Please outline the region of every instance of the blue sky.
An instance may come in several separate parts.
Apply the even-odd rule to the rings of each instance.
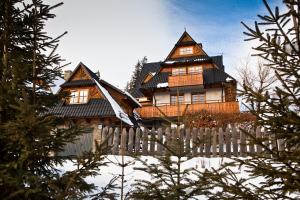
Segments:
[[[49,22],[47,30],[54,36],[68,30],[67,34],[60,42],[59,53],[69,62],[73,63],[65,68],[73,70],[80,61],[84,63],[94,71],[99,70],[103,79],[123,88],[129,79],[134,66],[138,59],[147,56],[150,62],[163,60],[167,55],[183,32],[185,28],[196,41],[202,43],[205,51],[211,56],[223,54],[226,72],[236,75],[236,68],[249,56],[252,44],[243,42],[244,36],[242,32],[245,30],[239,22],[243,21],[252,26],[258,13],[263,14],[265,10],[261,0],[139,0],[65,0],[64,5],[56,10],[57,18]],[[272,3],[280,3],[280,0],[273,0]],[[52,3],[58,0],[47,0]]]

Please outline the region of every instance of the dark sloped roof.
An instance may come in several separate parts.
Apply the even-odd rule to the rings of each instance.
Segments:
[[[59,87],[68,87],[83,86],[88,86],[95,85],[95,82],[92,80],[73,80],[75,81],[66,82]]]
[[[224,71],[223,58],[223,56],[221,55],[217,56],[212,56],[211,58],[213,62],[214,63],[218,66],[220,70]]]
[[[144,96],[143,93],[141,93],[140,89],[142,85],[141,84],[142,82],[146,77],[149,73],[155,73],[157,74],[160,70],[161,66],[161,62],[156,62],[152,63],[145,63],[143,66],[139,76],[137,80],[137,82],[136,86],[135,91],[130,94],[136,98],[139,98]]]
[[[115,116],[115,113],[108,100],[104,99],[92,99],[86,104],[70,104],[66,105],[63,101],[58,105],[50,110],[50,113],[63,117],[73,118],[92,117],[106,117]]]
[[[226,82],[226,79],[229,78],[235,81],[235,79],[231,76],[225,72],[221,70],[214,68],[212,69],[208,69],[204,70],[203,75],[204,80],[204,84],[210,84],[217,83]]]
[[[165,83],[168,82],[168,78],[169,74],[168,72],[161,72],[153,76],[152,79],[151,79],[146,83],[141,85],[141,87],[142,89],[157,88],[157,84],[161,83]]]
[[[210,61],[212,60],[211,57],[210,57],[206,55],[199,55],[197,56],[186,57],[176,58],[171,58],[165,61],[164,64],[172,64],[177,63],[194,62],[199,62]]]

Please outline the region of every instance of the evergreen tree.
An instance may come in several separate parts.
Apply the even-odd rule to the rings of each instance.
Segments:
[[[245,33],[249,38],[245,40],[259,40],[258,46],[254,47],[257,53],[256,55],[264,59],[270,63],[265,67],[271,67],[275,72],[277,82],[275,87],[265,91],[258,91],[247,84],[243,85],[242,94],[249,104],[249,109],[252,114],[256,116],[257,120],[255,125],[264,127],[265,131],[264,139],[257,139],[245,130],[243,130],[248,136],[252,138],[252,143],[263,150],[261,153],[256,153],[245,158],[234,159],[235,162],[225,165],[220,169],[212,172],[207,172],[207,175],[215,185],[222,189],[211,195],[212,198],[233,199],[295,199],[300,198],[300,100],[300,53],[299,49],[300,45],[300,32],[299,28],[300,20],[299,6],[300,0],[287,0],[282,3],[288,8],[284,12],[280,13],[277,6],[273,12],[266,0],[263,0],[264,4],[267,10],[268,14],[263,16],[258,15],[260,21],[255,23],[254,29],[243,23],[247,30]],[[234,165],[247,169],[248,177],[238,177],[230,167],[228,167]],[[259,178],[260,183],[250,182],[256,178]],[[258,102],[260,105],[260,109],[255,109]],[[267,139],[271,139],[271,146]]]
[[[83,134],[84,130],[71,125],[67,130],[59,128],[63,120],[46,112],[48,108],[57,104],[60,98],[49,92],[49,88],[57,76],[61,76],[61,64],[62,60],[59,55],[55,53],[59,40],[62,35],[54,39],[48,36],[44,30],[46,21],[56,16],[50,12],[62,3],[51,6],[44,4],[42,0],[23,1],[19,0],[2,0],[0,4],[0,54],[1,58],[0,71],[0,110],[1,114],[0,125],[0,193],[2,199],[81,199],[96,189],[95,185],[87,183],[84,179],[88,176],[93,176],[99,174],[99,167],[105,164],[103,155],[106,149],[102,145],[96,144],[97,149],[95,153],[87,152],[80,157],[71,160],[77,169],[63,172],[58,171],[58,166],[71,158],[62,157],[58,154],[67,142],[74,142],[77,136]]]
[[[130,197],[134,199],[167,199],[171,200],[176,199],[176,200],[183,199],[197,199],[199,196],[204,195],[211,189],[211,186],[197,169],[190,167],[183,169],[184,164],[192,159],[190,152],[184,146],[183,133],[184,135],[183,129],[172,129],[172,135],[170,131],[166,131],[166,141],[163,145],[160,141],[156,141],[159,143],[165,148],[166,153],[162,156],[156,156],[158,163],[150,163],[146,160],[140,158],[136,159],[142,163],[144,167],[138,168],[137,169],[147,173],[151,178],[151,180],[140,179],[136,181],[133,186],[134,187]],[[195,173],[198,179],[194,179]],[[151,139],[155,141],[155,138]]]
[[[145,57],[141,60],[138,60],[137,64],[135,66],[133,73],[131,77],[131,80],[128,82],[127,83],[125,89],[127,92],[132,93],[134,92],[137,86],[141,71],[142,68],[145,63],[147,63],[147,57]]]

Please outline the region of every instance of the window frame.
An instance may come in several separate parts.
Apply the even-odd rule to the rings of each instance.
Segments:
[[[84,104],[88,102],[89,98],[89,90],[87,89],[78,89],[76,90],[70,90],[71,94],[70,101],[69,99],[69,104]],[[84,95],[82,97],[81,94],[83,91]],[[86,96],[85,94],[86,92]]]
[[[170,104],[173,105],[177,105],[178,102],[180,103],[178,104],[184,104],[184,94],[178,94],[180,95],[175,94],[177,95],[170,95]],[[179,101],[177,100],[181,99],[181,101]],[[175,98],[175,102],[174,100]]]
[[[206,97],[205,93],[192,93],[191,96],[191,103],[193,104],[206,103]],[[193,97],[195,96],[200,96],[196,99],[200,99],[195,101]],[[203,101],[200,100],[203,98]]]
[[[190,55],[194,53],[194,51],[193,47],[181,47],[179,50],[179,55]]]
[[[201,65],[195,65],[197,66],[192,66],[188,67],[188,74],[199,74],[203,73],[203,66]],[[197,68],[199,68],[199,70],[194,70]]]
[[[172,68],[172,76],[180,76],[188,74],[187,73],[186,67],[175,67],[177,68]]]

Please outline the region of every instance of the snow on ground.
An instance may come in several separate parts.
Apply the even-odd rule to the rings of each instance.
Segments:
[[[105,187],[113,177],[121,175],[121,167],[113,163],[121,163],[121,156],[108,155],[106,161],[111,163],[106,166],[101,167],[100,172],[101,175],[94,177],[88,177],[87,180],[88,182],[93,183],[100,189],[101,187]],[[144,166],[138,161],[135,161],[134,158],[125,156],[123,161],[126,163],[132,163],[125,168],[125,178],[126,182],[125,187],[125,193],[131,189],[131,185],[135,182],[136,179],[140,179],[151,180],[151,176],[144,172],[139,170],[135,170],[135,168],[139,168]],[[204,171],[205,169],[218,168],[224,163],[231,162],[232,160],[228,158],[219,158],[221,157],[213,158],[196,157],[187,161],[182,164],[182,170],[193,167],[200,171]],[[242,177],[246,179],[249,177],[243,168],[236,167],[232,169],[239,178]],[[66,171],[71,170],[75,168],[72,162],[68,161],[60,168],[62,171]],[[141,159],[146,160],[148,164],[154,163],[154,164],[159,162],[155,158],[148,156],[142,156]],[[259,186],[259,182],[263,180],[263,178],[256,179],[250,181],[254,184]],[[204,196],[198,199],[206,199]],[[196,178],[195,176],[190,178]],[[115,192],[118,193],[118,191]]]

